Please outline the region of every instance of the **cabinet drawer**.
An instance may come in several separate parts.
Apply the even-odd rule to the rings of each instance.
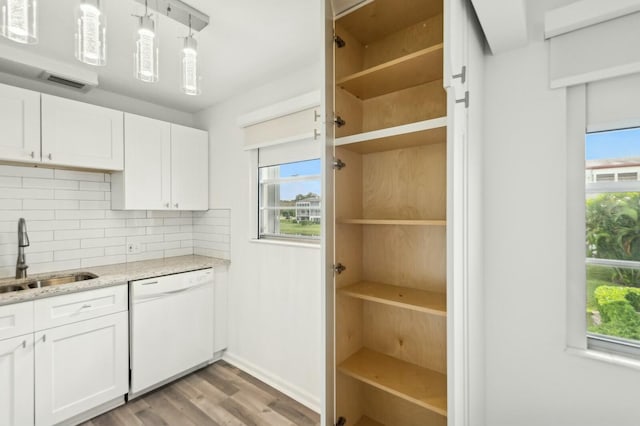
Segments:
[[[53,297],[35,301],[35,330],[37,331],[114,313],[128,310],[127,285],[122,285]]]
[[[33,302],[23,302],[4,306],[0,306],[0,340],[14,337],[30,333],[32,333],[34,328],[34,311]]]

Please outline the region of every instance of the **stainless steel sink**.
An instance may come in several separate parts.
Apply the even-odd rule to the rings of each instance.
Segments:
[[[19,283],[4,285],[0,285],[0,293],[14,292],[29,289],[39,288],[76,282],[97,278],[97,275],[87,272],[74,273],[74,274],[55,276],[29,280]]]

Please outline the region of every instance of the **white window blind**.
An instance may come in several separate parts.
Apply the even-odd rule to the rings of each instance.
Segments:
[[[319,127],[317,108],[310,108],[304,110],[248,126],[244,128],[245,134],[245,149],[252,149],[298,141],[316,137],[317,131]]]
[[[587,130],[590,132],[635,127],[640,127],[640,73],[630,75],[587,84]]]
[[[628,15],[593,25],[550,38],[550,82],[552,88],[564,87],[579,84],[640,72],[640,50],[634,40],[640,40],[640,12]]]
[[[293,142],[263,147],[258,149],[258,166],[263,167],[302,161],[320,158],[321,154],[321,143],[317,140],[312,138]]]

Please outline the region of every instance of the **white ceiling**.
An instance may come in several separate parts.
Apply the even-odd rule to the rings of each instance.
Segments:
[[[74,12],[79,0],[41,0],[38,5],[40,9],[39,45],[21,45],[0,37],[0,43],[23,49],[35,54],[89,69],[98,73],[100,88],[189,112],[199,111],[235,94],[260,85],[298,68],[312,64],[320,59],[321,45],[321,13],[319,0],[183,0],[188,4],[210,16],[210,25],[195,36],[199,43],[199,55],[203,81],[202,95],[193,97],[182,94],[180,90],[180,49],[188,28],[163,16],[159,23],[160,45],[160,82],[153,84],[140,82],[133,77],[133,55],[136,20],[131,14],[140,14],[142,6],[132,0],[103,0],[107,21],[107,66],[95,67],[82,64],[74,58]]]

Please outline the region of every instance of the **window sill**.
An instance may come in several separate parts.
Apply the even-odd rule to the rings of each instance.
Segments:
[[[565,350],[568,354],[598,361],[629,368],[640,371],[640,360],[635,359],[615,354],[589,349],[583,349],[569,347]]]
[[[276,240],[272,239],[259,239],[253,238],[249,240],[252,243],[262,244],[269,245],[284,246],[306,248],[319,249],[321,245],[318,243],[312,243],[297,241]]]

